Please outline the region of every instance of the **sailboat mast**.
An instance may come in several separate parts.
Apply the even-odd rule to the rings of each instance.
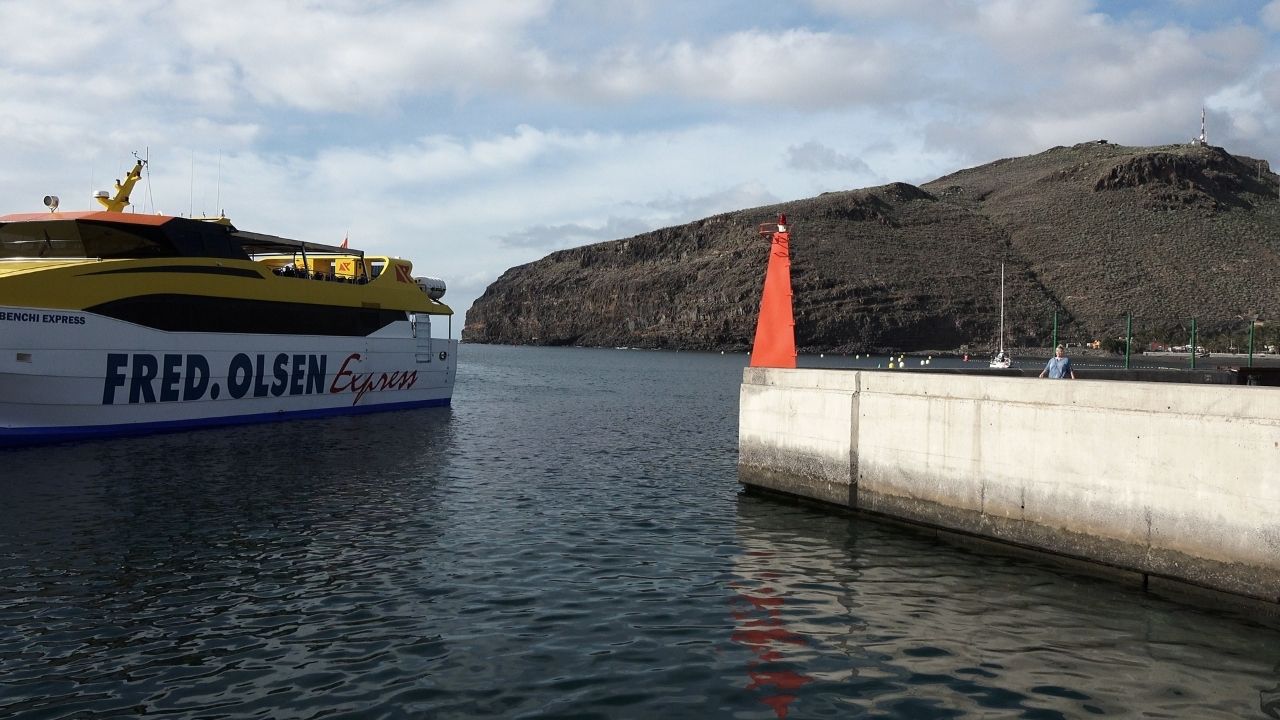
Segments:
[[[1000,329],[999,344],[1000,352],[1003,353],[1004,348],[1003,344],[1004,338],[1004,306],[1005,296],[1004,273],[1004,265],[1002,262],[1001,267],[1001,293],[1000,316]]]

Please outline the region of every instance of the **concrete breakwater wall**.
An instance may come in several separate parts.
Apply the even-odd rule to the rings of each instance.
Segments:
[[[894,371],[746,368],[740,393],[739,470],[743,484],[1128,569],[1272,602],[1280,602],[1280,388],[1084,380],[1058,381],[979,375],[948,375]]]

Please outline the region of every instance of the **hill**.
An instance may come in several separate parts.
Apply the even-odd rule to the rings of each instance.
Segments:
[[[468,313],[463,336],[467,342],[714,349],[747,349],[753,335],[768,242],[756,235],[756,226],[786,212],[791,226],[797,343],[805,351],[911,350],[991,347],[998,336],[1000,264],[1006,265],[1006,345],[1047,345],[1056,311],[1062,337],[1082,340],[1122,333],[1126,311],[1152,334],[1176,332],[1194,316],[1203,320],[1202,331],[1239,326],[1254,316],[1280,321],[1280,183],[1265,162],[1202,146],[1125,147],[1098,141],[998,161],[945,176],[919,187],[897,183],[728,213],[623,239],[555,252],[538,261],[512,268],[491,285]]]

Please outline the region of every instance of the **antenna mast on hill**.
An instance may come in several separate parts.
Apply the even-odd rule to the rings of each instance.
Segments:
[[[1204,106],[1202,104],[1201,123],[1201,131],[1198,137],[1194,139],[1192,144],[1203,146],[1208,146],[1208,143],[1206,131],[1206,115]]]

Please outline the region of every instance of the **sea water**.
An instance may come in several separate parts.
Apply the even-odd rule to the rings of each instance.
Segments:
[[[0,463],[0,718],[317,717],[883,718],[1280,717],[1280,632],[1242,616],[1164,599],[1132,586],[1074,574],[1053,564],[957,547],[905,528],[743,494],[736,478],[736,415],[744,355],[463,345],[453,408],[254,426],[6,451]],[[829,355],[816,365],[856,364]]]

